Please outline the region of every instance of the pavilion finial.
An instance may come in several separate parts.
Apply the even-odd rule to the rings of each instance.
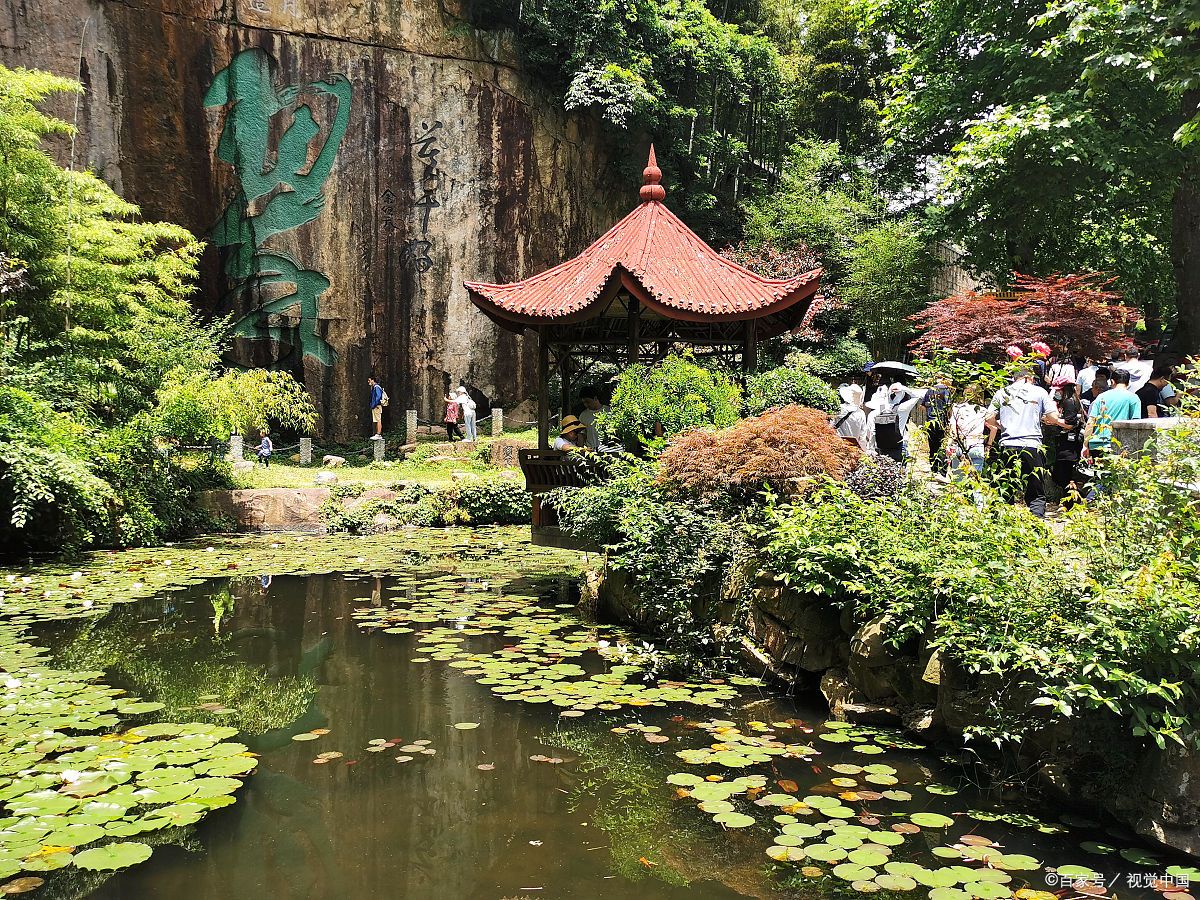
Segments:
[[[653,144],[651,143],[647,165],[643,172],[643,185],[640,189],[639,195],[642,202],[661,201],[665,199],[666,193],[660,182],[663,174],[657,163]]]

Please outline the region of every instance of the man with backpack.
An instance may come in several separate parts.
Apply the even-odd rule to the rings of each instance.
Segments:
[[[388,405],[389,399],[386,393],[375,377],[371,374],[368,378],[369,393],[369,403],[371,419],[374,429],[373,440],[382,440],[382,421],[383,409]]]
[[[1037,517],[1044,518],[1046,509],[1046,493],[1043,479],[1047,468],[1043,442],[1042,424],[1050,424],[1064,429],[1069,427],[1060,415],[1055,403],[1044,389],[1035,384],[1033,368],[1026,368],[1016,374],[1011,384],[997,392],[991,402],[986,423],[993,430],[999,428],[1001,457],[1014,479],[1018,479],[1027,507]]]

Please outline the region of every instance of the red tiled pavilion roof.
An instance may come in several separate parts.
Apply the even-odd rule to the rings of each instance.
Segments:
[[[773,315],[815,295],[819,287],[821,268],[782,281],[762,277],[717,254],[664,205],[665,190],[660,183],[662,175],[652,146],[639,195],[642,203],[577,257],[522,281],[507,284],[465,283],[473,303],[504,327],[519,332],[528,327],[579,321],[599,315],[622,286],[647,308],[669,319],[697,322],[755,319]]]

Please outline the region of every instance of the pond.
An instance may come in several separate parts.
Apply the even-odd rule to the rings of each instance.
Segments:
[[[816,702],[795,703],[744,677],[690,682],[646,681],[640,642],[615,627],[592,624],[576,612],[578,556],[530,547],[512,530],[458,530],[395,536],[385,566],[360,558],[326,559],[319,542],[239,552],[238,572],[116,603],[99,616],[33,624],[33,636],[61,670],[104,672],[102,682],[146,700],[132,705],[134,723],[175,722],[229,730],[258,758],[230,805],[158,834],[151,858],[117,872],[80,878],[70,866],[46,873],[34,896],[125,898],[508,898],[512,897],[705,898],[824,896],[885,892],[938,900],[1050,900],[1062,881],[1076,881],[1071,892],[1188,900],[1180,881],[1194,869],[1140,847],[1130,834],[1071,816],[1021,808],[966,782],[966,772],[893,733],[829,722]],[[187,804],[195,772],[151,782],[178,809]]]

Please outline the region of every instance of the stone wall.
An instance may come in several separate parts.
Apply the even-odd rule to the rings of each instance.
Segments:
[[[322,415],[323,438],[339,441],[366,434],[365,377],[375,370],[391,397],[390,411],[415,406],[426,419],[438,414],[447,380],[464,378],[495,404],[511,407],[533,393],[534,346],[501,330],[469,304],[463,279],[508,280],[534,273],[583,248],[635,202],[636,184],[614,191],[614,154],[594,119],[564,116],[560,102],[523,73],[512,33],[478,30],[465,20],[464,0],[13,0],[0,15],[0,62],[79,78],[86,89],[80,100],[60,98],[50,110],[79,124],[73,164],[92,168],[151,218],[175,221],[207,239],[200,304],[210,312],[236,316],[236,362],[285,367],[304,379]],[[69,142],[55,147],[63,164],[72,160]]]
[[[801,594],[760,573],[747,579],[731,579],[732,590],[713,608],[695,610],[698,621],[718,635],[740,639],[746,666],[802,689],[820,690],[835,717],[864,724],[899,727],[921,740],[962,746],[964,732],[985,720],[998,687],[956,665],[952,659],[916,640],[898,649],[887,642],[890,626],[884,617],[859,624],[824,597]],[[1043,790],[1057,801],[1105,809],[1147,838],[1200,857],[1200,755],[1177,748],[1147,749],[1133,740],[1127,723],[1081,710],[1071,728],[1048,725],[1022,749]],[[653,632],[656,622],[648,621],[638,586],[626,573],[606,570],[590,578],[587,595],[600,614]],[[1010,686],[1005,702],[1024,709],[1035,696],[1023,697]]]

